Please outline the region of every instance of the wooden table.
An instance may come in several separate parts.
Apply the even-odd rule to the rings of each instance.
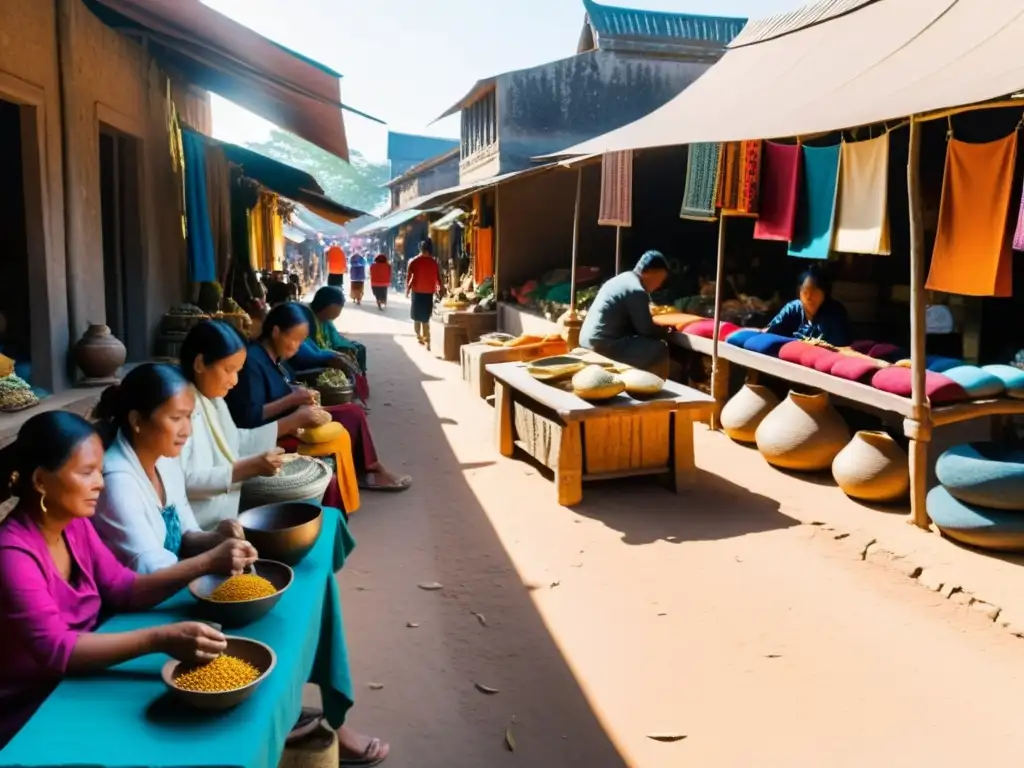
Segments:
[[[623,394],[602,403],[587,402],[571,393],[535,380],[521,363],[501,363],[487,366],[487,371],[496,379],[495,430],[498,449],[503,456],[512,457],[516,446],[554,472],[558,501],[564,506],[572,506],[582,501],[582,482],[645,475],[669,474],[677,494],[696,482],[693,431],[694,422],[707,417],[714,405],[713,398],[689,387],[669,381],[660,395],[640,401]],[[605,361],[599,356],[591,354],[582,359],[592,362]]]

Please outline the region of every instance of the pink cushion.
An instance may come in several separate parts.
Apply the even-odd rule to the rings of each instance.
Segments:
[[[867,353],[870,357],[890,362],[894,362],[906,356],[900,348],[895,345],[887,343],[877,343]]]
[[[685,333],[708,339],[713,338],[714,332],[714,319],[704,319],[689,325],[685,329]],[[719,339],[721,340],[726,338],[734,332],[740,329],[737,325],[726,322],[721,322],[719,328]]]
[[[814,361],[813,366],[817,371],[824,373],[830,373],[833,365],[846,358],[840,353],[822,348],[821,353]]]
[[[834,364],[830,371],[833,376],[851,381],[869,383],[874,375],[880,370],[880,363],[875,360],[858,356],[848,356],[840,355],[841,359]]]
[[[793,341],[783,346],[780,350],[778,355],[779,359],[792,363],[810,367],[806,361],[816,350],[820,348],[802,341]]]
[[[933,404],[958,402],[968,400],[969,396],[964,388],[944,375],[928,371],[926,375],[926,393]],[[910,369],[897,366],[892,366],[878,371],[872,379],[871,384],[876,388],[882,391],[910,398],[912,390],[912,373]]]

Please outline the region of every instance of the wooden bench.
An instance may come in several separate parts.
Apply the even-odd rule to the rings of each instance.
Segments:
[[[498,347],[482,343],[473,343],[462,346],[460,352],[462,377],[469,385],[473,394],[485,399],[493,395],[495,390],[494,378],[486,369],[487,365],[509,362],[519,362],[539,359],[545,357],[566,354],[568,348],[564,340],[512,347]]]
[[[489,364],[486,369],[496,380],[495,431],[498,450],[503,456],[511,457],[517,447],[554,472],[558,501],[564,506],[572,506],[582,501],[582,482],[646,475],[669,474],[676,493],[693,486],[696,480],[693,429],[694,422],[708,416],[714,404],[711,397],[678,383],[668,382],[663,392],[649,399],[636,400],[624,394],[603,403],[589,403],[571,393],[533,379],[522,363]],[[590,353],[583,360],[595,362],[606,360]]]

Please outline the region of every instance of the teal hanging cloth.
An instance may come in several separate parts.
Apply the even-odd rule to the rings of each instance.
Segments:
[[[837,198],[841,145],[825,147],[802,147],[804,173],[801,184],[795,231],[788,250],[790,256],[811,259],[828,259],[832,250]]]
[[[206,165],[206,145],[204,137],[185,129],[182,136],[185,171],[186,226],[189,278],[192,283],[217,282],[215,251],[209,212]]]

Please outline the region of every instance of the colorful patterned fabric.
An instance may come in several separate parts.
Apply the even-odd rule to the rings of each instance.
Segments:
[[[726,144],[723,149],[723,158],[721,162],[721,177],[717,205],[723,212],[735,215],[755,215],[758,210],[761,163],[761,153],[762,141],[753,141],[733,142]]]
[[[688,155],[686,181],[680,218],[708,221],[716,219],[716,206],[720,176],[720,170],[722,154],[722,145],[718,143],[697,143],[689,146]]]

